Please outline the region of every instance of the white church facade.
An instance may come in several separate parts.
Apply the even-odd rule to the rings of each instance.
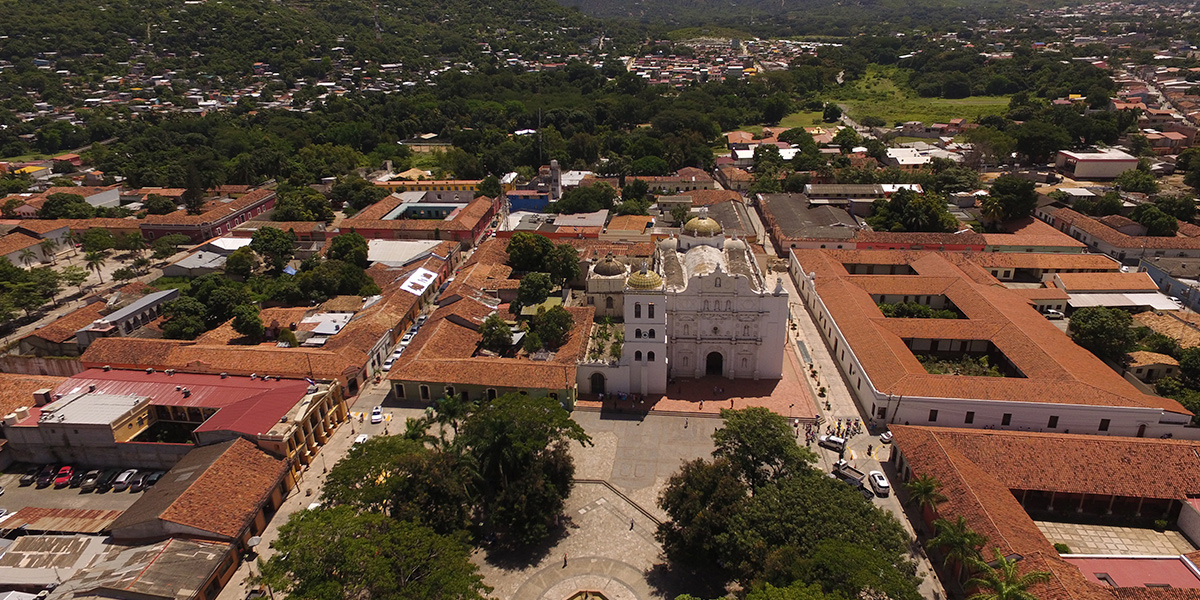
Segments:
[[[749,246],[738,238],[726,239],[719,224],[703,212],[686,223],[679,237],[660,241],[650,263],[635,267],[630,274],[609,256],[589,272],[589,286],[605,304],[615,300],[622,309],[624,341],[620,359],[586,359],[577,366],[577,383],[581,393],[663,394],[670,379],[715,376],[731,379],[778,379],[782,377],[788,314],[788,295],[779,278],[770,282],[763,276]],[[624,279],[619,301],[612,283]]]

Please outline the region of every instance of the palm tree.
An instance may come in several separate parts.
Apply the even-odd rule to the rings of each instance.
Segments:
[[[1004,214],[1004,207],[1002,202],[994,196],[989,195],[982,198],[980,203],[981,215],[987,223],[987,227],[995,227],[1003,220]]]
[[[51,258],[52,262],[56,263],[57,251],[59,244],[58,240],[51,238],[44,238],[39,244],[42,251],[43,255]]]
[[[934,477],[927,475],[920,475],[905,484],[909,496],[907,503],[918,507],[921,511],[920,525],[923,529],[927,518],[931,516],[936,509],[936,505],[948,500],[940,491],[942,484]]]
[[[106,255],[102,252],[90,252],[85,255],[86,265],[87,269],[96,273],[100,283],[103,283],[101,272],[101,269],[106,265]]]
[[[953,561],[955,565],[955,573],[956,579],[960,579],[963,565],[980,558],[980,550],[987,542],[987,538],[971,529],[963,516],[959,516],[955,521],[940,519],[934,522],[936,536],[929,541],[929,545],[940,549],[944,556],[944,565],[948,566]]]
[[[1017,570],[1017,561],[1006,559],[998,548],[994,549],[995,559],[993,563],[996,567],[977,559],[972,561],[972,567],[980,574],[966,582],[965,586],[977,588],[978,592],[970,596],[968,600],[1038,600],[1037,596],[1029,592],[1028,588],[1035,584],[1044,583],[1050,580],[1050,573],[1045,571],[1031,571],[1023,575]]]
[[[36,255],[34,251],[30,248],[25,248],[19,251],[19,256],[20,260],[24,266],[29,267],[36,259]]]

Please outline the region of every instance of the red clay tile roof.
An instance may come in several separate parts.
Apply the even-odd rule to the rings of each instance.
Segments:
[[[883,393],[910,396],[1153,408],[1188,415],[1188,411],[1174,400],[1143,394],[1093,355],[1076,344],[1029,305],[1025,297],[996,284],[970,276],[969,272],[940,253],[921,253],[909,264],[919,275],[849,275],[839,258],[847,257],[846,251],[792,250],[803,271],[816,273],[815,288],[876,389]],[[1025,377],[981,377],[929,374],[903,340],[907,338],[939,338],[990,340]],[[968,319],[964,321],[937,319],[890,319],[883,316],[871,295],[945,295]],[[870,264],[871,251],[858,251],[852,263]],[[985,272],[980,277],[991,279]]]
[[[973,245],[983,246],[987,244],[986,238],[981,234],[970,231],[965,231],[958,233],[900,232],[890,232],[868,231],[863,230],[856,233],[855,241],[860,244],[917,244],[927,246],[950,246]]]
[[[102,316],[102,311],[105,307],[104,302],[94,302],[71,312],[30,333],[25,337],[36,337],[57,344],[64,343],[75,338],[77,331],[89,325]]]
[[[1147,272],[1113,272],[1111,273],[1058,273],[1057,277],[1069,292],[1129,291],[1148,292],[1154,292],[1159,289]]]
[[[352,228],[365,229],[380,229],[424,231],[440,230],[445,231],[471,231],[491,209],[494,200],[483,196],[477,198],[453,213],[446,219],[406,219],[382,220],[383,216],[400,205],[403,199],[393,194],[340,223],[339,230],[348,230]]]
[[[21,407],[26,406],[30,407],[34,405],[33,392],[42,389],[53,389],[64,382],[67,378],[47,375],[28,375],[22,374],[0,373],[0,416],[6,415]]]
[[[1105,225],[1093,218],[1064,207],[1053,214],[1055,220],[1072,226],[1084,232],[1117,248],[1124,249],[1138,249],[1142,248],[1167,250],[1176,249],[1200,249],[1200,239],[1181,236],[1167,237],[1143,236],[1130,236]]]
[[[1159,364],[1177,366],[1179,365],[1178,361],[1172,357],[1164,354],[1146,351],[1135,351],[1128,354],[1129,360],[1129,367],[1135,367]]]
[[[0,258],[18,251],[36,246],[40,243],[39,239],[20,232],[11,232],[0,238]]]
[[[213,207],[198,215],[189,215],[186,210],[180,210],[164,215],[149,215],[140,222],[150,225],[176,225],[210,223],[214,223],[229,215],[242,211],[249,207],[268,199],[275,194],[274,190],[260,189],[246,194],[229,202],[221,202],[209,203]]]
[[[1007,233],[986,233],[982,235],[989,246],[1075,247],[1081,252],[1086,245],[1042,221],[1032,217],[1006,222],[1002,225]]]

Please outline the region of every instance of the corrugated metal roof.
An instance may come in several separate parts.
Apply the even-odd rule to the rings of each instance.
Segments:
[[[113,510],[61,509],[34,507],[27,507],[19,510],[4,521],[0,528],[11,530],[24,526],[30,532],[77,533],[99,533],[107,530],[112,523],[121,515],[123,511]]]

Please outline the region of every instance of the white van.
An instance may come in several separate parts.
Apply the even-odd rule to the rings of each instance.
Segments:
[[[818,438],[818,445],[834,451],[841,452],[845,450],[846,440],[841,437],[830,435],[823,435]]]

